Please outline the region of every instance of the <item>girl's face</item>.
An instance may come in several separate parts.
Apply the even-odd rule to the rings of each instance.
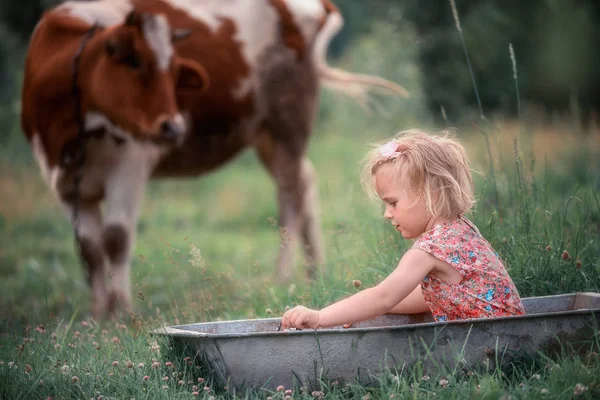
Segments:
[[[430,228],[433,224],[432,214],[427,210],[424,196],[402,187],[402,186],[391,174],[388,168],[383,167],[377,173],[375,177],[376,189],[379,196],[385,204],[385,208],[384,217],[389,220],[398,232],[406,239],[415,239]]]

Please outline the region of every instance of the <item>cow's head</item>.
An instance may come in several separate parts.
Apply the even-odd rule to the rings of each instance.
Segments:
[[[174,140],[185,132],[185,122],[177,105],[176,90],[183,88],[202,90],[208,85],[208,78],[205,69],[194,61],[180,57],[174,51],[172,42],[182,36],[180,32],[173,34],[166,18],[161,15],[131,12],[123,24],[111,28],[104,33],[104,53],[92,72],[90,96],[91,105],[117,125],[137,138]]]

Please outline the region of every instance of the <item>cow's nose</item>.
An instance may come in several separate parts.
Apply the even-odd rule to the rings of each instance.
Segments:
[[[182,118],[181,119],[175,118],[176,119],[164,121],[161,125],[161,138],[168,140],[174,140],[178,138],[185,133],[185,125]]]

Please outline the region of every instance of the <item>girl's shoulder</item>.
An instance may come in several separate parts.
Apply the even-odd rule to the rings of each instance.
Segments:
[[[426,252],[454,267],[463,275],[477,271],[480,271],[483,266],[488,269],[499,269],[502,265],[499,256],[492,247],[490,243],[484,238],[474,224],[462,216],[460,219],[444,224],[440,224],[424,234],[413,244],[412,248],[421,250]]]
[[[437,224],[428,231],[424,233],[415,241],[415,245],[424,243],[441,241],[442,243],[459,239],[463,242],[470,237],[482,237],[476,226],[469,220],[465,217],[461,217],[444,223]]]
[[[466,252],[470,254],[487,253],[494,253],[494,251],[489,243],[481,234],[475,225],[465,217],[461,217],[457,219],[446,223],[437,225],[417,239],[413,244],[412,248],[423,250],[444,259],[456,254]]]

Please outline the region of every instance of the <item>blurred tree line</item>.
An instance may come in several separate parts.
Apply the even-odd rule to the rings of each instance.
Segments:
[[[456,0],[456,5],[482,103],[484,114],[495,112],[512,115],[518,115],[513,68],[508,49],[510,42],[514,50],[520,95],[523,100],[536,105],[546,112],[579,112],[583,123],[587,123],[594,112],[600,112],[600,0]],[[405,17],[414,23],[420,40],[420,56],[419,63],[426,78],[423,85],[429,107],[434,112],[443,105],[449,115],[458,116],[466,106],[472,109],[476,103],[459,35],[449,2],[436,0],[412,0],[405,3]]]
[[[522,105],[536,105],[548,115],[557,112],[576,112],[584,124],[600,107],[600,0],[456,0],[456,5],[484,115],[497,114],[518,116],[516,91],[512,64],[508,48],[511,43],[514,50],[518,80],[518,87]],[[442,119],[442,112],[453,123],[479,114],[479,106],[463,50],[461,39],[449,0],[372,0],[366,1],[336,0],[345,18],[345,28],[331,45],[331,57],[340,56],[345,48],[360,35],[369,34],[382,19],[399,27],[409,24],[413,27],[419,51],[417,62],[423,77],[421,85],[428,108],[434,117]],[[8,123],[16,124],[14,110],[18,101],[23,57],[29,37],[44,10],[61,1],[58,0],[10,0],[0,10],[0,125],[6,127]],[[0,132],[0,145],[5,134]]]
[[[497,114],[515,116],[519,114],[512,59],[509,54],[509,44],[513,46],[519,94],[522,106],[534,106],[545,117],[570,113],[583,124],[589,123],[591,118],[599,120],[600,101],[600,0],[454,0],[484,115]],[[422,86],[428,107],[434,117],[441,119],[444,113],[452,122],[479,115],[479,107],[450,0],[369,0],[370,23],[375,24],[382,18],[395,18],[394,24],[411,23],[415,29],[419,51],[418,63],[423,77]]]

